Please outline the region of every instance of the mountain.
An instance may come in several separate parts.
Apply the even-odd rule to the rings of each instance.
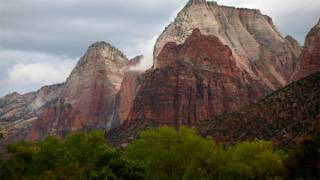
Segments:
[[[203,121],[196,126],[204,136],[211,135],[217,142],[230,143],[245,140],[261,139],[274,141],[272,142],[277,145],[289,146],[300,142],[307,137],[314,135],[319,132],[320,118],[320,73],[318,72],[291,84],[275,92],[258,103],[254,104],[247,108],[235,113],[227,114],[223,116]]]
[[[298,80],[309,75],[318,71],[320,71],[320,18],[319,21],[311,30],[308,34],[306,38],[304,47],[301,55],[299,64],[292,78],[293,81]]]
[[[54,134],[60,136],[64,136],[68,133],[81,130],[86,131],[92,129],[101,129],[106,130],[112,127],[112,119],[114,118],[115,98],[120,88],[125,74],[128,70],[130,63],[126,56],[119,50],[107,43],[103,42],[98,42],[91,45],[85,54],[80,60],[64,84],[47,87],[48,91],[42,99],[29,97],[30,96],[39,96],[43,90],[37,93],[33,93],[21,96],[15,95],[10,96],[17,96],[16,99],[8,97],[4,97],[4,103],[0,103],[0,110],[10,108],[10,98],[13,102],[12,111],[6,112],[6,117],[12,113],[15,117],[11,118],[12,123],[7,123],[3,129],[5,135],[4,142],[10,142],[20,140],[38,140],[49,134]],[[16,116],[17,112],[23,112],[24,109],[31,110],[29,109],[37,104],[36,111],[32,110],[21,118]],[[5,120],[1,115],[1,123]],[[33,116],[25,118],[29,114]],[[7,104],[4,104],[7,100]]]
[[[58,98],[62,91],[64,84],[58,84],[54,85],[48,86],[43,87],[39,90],[37,92],[33,92],[22,95],[17,93],[13,93],[1,98],[0,99],[0,125],[2,133],[4,134],[5,140],[11,141],[12,140],[21,140],[25,138],[25,134],[29,132],[31,124],[35,121],[37,121],[42,109],[48,104],[54,101]]]
[[[245,71],[239,68],[230,48],[222,43],[217,37],[210,35],[206,36],[201,34],[200,29],[195,29],[183,44],[167,43],[162,50],[158,57],[158,63],[157,68],[150,70],[143,74],[139,83],[140,89],[137,94],[128,118],[128,122],[134,121],[140,119],[153,121],[158,124],[164,124],[178,126],[185,124],[191,125],[200,120],[219,115],[228,112],[236,111],[258,100],[272,91],[268,87],[253,78]]]
[[[122,52],[109,44],[104,42],[98,42],[91,45],[85,55],[80,60],[67,80],[61,95],[54,106],[49,106],[48,108],[44,109],[38,121],[34,123],[31,131],[28,135],[30,139],[37,139],[44,136],[45,134],[50,133],[62,136],[74,131],[96,129],[105,129],[110,128],[113,116],[114,104],[114,98],[119,90],[124,76],[126,67],[128,64],[128,59]]]
[[[13,121],[24,121],[29,120],[35,117],[40,109],[44,106],[45,103],[56,99],[62,90],[63,84],[56,84],[58,85],[46,86],[35,92],[28,93],[24,95],[19,94],[15,92],[4,97],[0,98],[0,116],[1,122],[0,120],[1,125],[9,124]]]
[[[207,35],[213,35],[219,38],[220,41],[231,49],[236,60],[237,66],[251,75],[253,79],[256,79],[262,82],[271,89],[275,90],[280,87],[282,87],[288,83],[297,64],[301,49],[298,43],[292,37],[288,38],[283,38],[274,25],[270,17],[261,14],[260,10],[229,7],[219,5],[215,2],[207,2],[204,0],[190,0],[187,4],[178,14],[174,21],[166,27],[162,34],[158,38],[154,50],[154,58],[155,56],[154,68],[158,68],[160,61],[158,57],[164,46],[169,42],[175,42],[180,45],[189,37],[195,28],[199,28],[202,34]]]
[[[110,143],[115,144],[127,143],[134,139],[140,130],[163,125],[172,125],[177,127],[181,125],[198,126],[202,133],[208,135],[202,128],[210,127],[212,130],[216,122],[204,119],[220,119],[225,114],[243,112],[249,105],[253,104],[272,92],[291,82],[291,77],[296,70],[300,58],[301,48],[298,42],[291,36],[282,37],[273,24],[270,18],[262,14],[257,10],[220,6],[216,3],[202,0],[190,0],[178,15],[174,22],[169,25],[159,37],[154,48],[154,67],[138,77],[137,92],[128,118],[123,125],[109,132],[107,138]],[[274,141],[279,144],[292,144],[299,139],[312,133],[318,121],[317,117],[310,116],[303,113],[303,105],[316,104],[310,108],[310,112],[318,113],[318,102],[310,98],[305,101],[298,99],[294,99],[296,95],[305,94],[309,92],[316,97],[318,90],[309,91],[302,85],[290,85],[291,94],[282,89],[280,95],[283,102],[275,100],[271,106],[266,105],[264,109],[259,109],[257,113],[268,114],[273,118],[258,120],[252,120],[248,121],[258,127],[250,127],[253,132],[243,139],[261,138]],[[301,109],[292,109],[290,102],[290,96],[296,101],[302,104]],[[243,122],[239,120],[229,127],[243,127],[239,132],[244,132],[246,127],[241,126]],[[317,82],[310,82],[306,80],[305,84],[310,83],[310,87],[315,88],[319,87]],[[213,136],[219,140],[219,135],[229,132],[226,124],[224,133],[218,132],[218,136]],[[234,138],[224,139],[220,142],[233,142]],[[281,119],[282,115],[290,117],[289,119]],[[238,133],[231,129],[229,133]],[[279,118],[279,122],[271,120]],[[258,123],[267,127],[260,127]],[[287,136],[281,139],[280,135]],[[260,119],[258,115],[253,117]]]
[[[200,121],[193,126],[200,131],[201,136],[212,136],[214,140],[220,143],[228,144],[240,141],[258,139],[273,141],[276,146],[291,146],[300,142],[306,138],[315,135],[319,132],[320,116],[320,71],[296,82],[294,82],[283,88],[273,93],[264,99],[245,108],[237,112],[231,113],[227,113],[221,116]],[[157,123],[140,119],[124,126],[111,130],[107,135],[108,142],[115,145],[124,145],[135,139],[141,131],[151,128],[160,126]]]
[[[158,38],[154,48],[154,64],[152,68],[144,72],[138,71],[136,67],[144,57],[138,56],[130,60],[119,50],[108,43],[100,42],[92,44],[73,70],[65,83],[44,87],[38,91],[22,95],[15,93],[6,96],[0,99],[0,129],[4,134],[3,145],[21,140],[38,140],[50,134],[57,135],[63,137],[72,132],[100,129],[110,133],[109,140],[118,139],[132,139],[131,135],[145,128],[163,125],[179,126],[184,125],[192,126],[204,123],[206,119],[211,119],[214,125],[216,118],[228,113],[240,111],[262,99],[276,90],[285,86],[301,71],[309,71],[307,67],[314,67],[314,57],[318,58],[317,49],[318,36],[317,25],[308,36],[301,56],[301,46],[292,36],[282,37],[268,16],[264,15],[258,10],[221,6],[214,2],[207,2],[203,0],[190,0],[177,16]],[[286,101],[282,102],[273,102],[275,107],[280,103],[279,108],[286,113],[296,113],[289,110],[285,112]],[[292,88],[292,95],[297,95],[301,88]],[[270,111],[263,109],[261,113],[267,111],[270,115],[275,110],[270,107]],[[299,133],[308,133],[303,129],[299,129]],[[261,132],[269,133],[262,128]],[[207,132],[201,129],[204,134]],[[230,133],[234,133],[231,128]],[[306,61],[311,63],[302,63]]]

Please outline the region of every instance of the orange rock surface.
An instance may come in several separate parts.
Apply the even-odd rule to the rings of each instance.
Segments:
[[[133,106],[128,118],[128,122],[140,119],[150,120],[159,124],[166,124],[178,126],[182,124],[192,125],[196,121],[223,114],[224,113],[238,110],[258,100],[265,95],[271,90],[251,78],[248,74],[237,67],[231,49],[226,46],[216,36],[203,36],[197,28],[185,42],[184,44],[178,45],[174,43],[167,43],[161,52],[158,57],[158,68],[148,71],[142,76],[140,84],[140,90],[137,95]]]

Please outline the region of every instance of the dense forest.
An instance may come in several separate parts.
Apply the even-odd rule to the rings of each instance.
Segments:
[[[0,162],[0,175],[1,179],[19,180],[24,179],[146,179],[319,179],[319,158],[320,140],[319,136],[314,137],[304,140],[302,144],[291,149],[274,148],[271,142],[257,140],[249,142],[240,142],[230,146],[225,146],[215,143],[211,137],[204,138],[198,135],[195,129],[184,127],[177,129],[166,127],[152,129],[142,132],[137,140],[122,149],[109,146],[105,141],[104,133],[99,131],[93,131],[89,133],[74,133],[63,139],[51,136],[39,142],[21,142],[7,146],[8,158],[3,158]]]

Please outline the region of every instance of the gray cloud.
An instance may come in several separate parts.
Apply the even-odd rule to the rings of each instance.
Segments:
[[[15,91],[22,92],[26,92],[38,89],[39,87],[47,84],[51,84],[63,82],[70,72],[75,65],[78,58],[72,59],[66,57],[49,54],[28,51],[6,50],[0,50],[0,59],[6,59],[6,61],[0,61],[0,78],[0,92],[11,92]]]
[[[118,47],[125,50],[126,48],[131,47],[138,41],[148,40],[163,29],[162,25],[168,21],[168,17],[180,4],[169,0],[137,0],[133,1],[115,0],[93,0],[89,1],[58,0],[52,1],[28,0],[24,1],[20,0],[13,0],[7,1],[3,0],[5,4],[2,4],[0,21],[3,26],[0,30],[0,46],[11,49],[43,51],[49,53],[57,53],[66,54],[72,56],[79,56],[92,41],[103,40],[108,41]],[[129,56],[133,56],[136,52],[130,52]]]
[[[237,6],[260,9],[263,13],[271,17],[277,27],[284,36],[289,34],[296,38],[302,45],[304,42],[305,36],[312,26],[316,24],[320,17],[320,1],[312,0],[267,0],[269,1],[263,0],[240,0],[236,2]],[[227,3],[233,5],[236,3],[231,0],[221,0],[222,2]]]
[[[109,42],[123,51],[130,57],[141,54],[150,54],[152,43],[155,37],[161,33],[164,28],[173,18],[175,13],[185,4],[187,0],[64,0],[0,0],[0,96],[14,90],[25,92],[36,89],[45,84],[59,82],[68,75],[70,68],[64,69],[64,64],[70,62],[69,64],[75,63],[76,59],[81,56],[92,42],[103,40]],[[310,0],[236,0],[216,0],[221,4],[243,7],[258,8],[264,13],[272,17],[275,23],[283,35],[290,34],[294,36],[302,43],[305,35],[313,24],[315,24],[319,17],[320,1]],[[36,74],[31,69],[40,67],[44,68],[60,78],[45,79],[35,78]],[[12,79],[12,73],[18,74],[35,79],[27,84],[18,82],[26,79]],[[62,76],[57,75],[60,72]]]

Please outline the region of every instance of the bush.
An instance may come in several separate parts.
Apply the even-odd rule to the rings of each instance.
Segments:
[[[283,164],[283,160],[285,156],[284,152],[280,151],[274,151],[272,147],[272,143],[264,141],[254,141],[252,142],[242,142],[228,148],[225,153],[227,158],[224,163],[219,165],[219,177],[234,179],[261,179],[276,178],[280,177],[283,173],[284,168]]]
[[[286,172],[286,178],[291,179],[320,179],[320,136],[318,135],[308,139],[304,140],[301,144],[294,148],[290,153],[289,157],[285,160]]]
[[[282,151],[273,149],[271,142],[263,141],[242,142],[226,147],[216,144],[212,139],[199,136],[194,129],[183,127],[176,129],[168,127],[163,127],[142,132],[139,139],[130,144],[125,151],[110,147],[105,143],[104,134],[98,131],[94,131],[90,133],[76,133],[68,136],[63,140],[51,136],[37,143],[21,142],[7,147],[10,158],[4,161],[0,161],[0,179],[100,179],[175,179],[281,179],[319,179],[320,138],[319,136],[306,140],[287,155]]]
[[[90,133],[77,133],[67,136],[64,141],[52,136],[48,137],[44,140],[38,143],[29,143],[23,142],[8,146],[8,153],[10,154],[10,158],[1,165],[1,177],[4,179],[141,179],[144,171],[143,164],[125,159],[117,149],[109,147],[105,142],[103,132],[94,131]]]
[[[259,179],[276,178],[283,174],[283,165],[282,161],[285,156],[283,152],[279,151],[274,151],[270,142],[261,141],[247,142],[240,143],[225,149],[221,146],[214,143],[211,139],[198,136],[195,130],[183,127],[178,130],[167,127],[154,129],[141,133],[140,138],[128,146],[127,152],[129,159],[141,161],[145,163],[146,167],[146,178],[149,179]]]

